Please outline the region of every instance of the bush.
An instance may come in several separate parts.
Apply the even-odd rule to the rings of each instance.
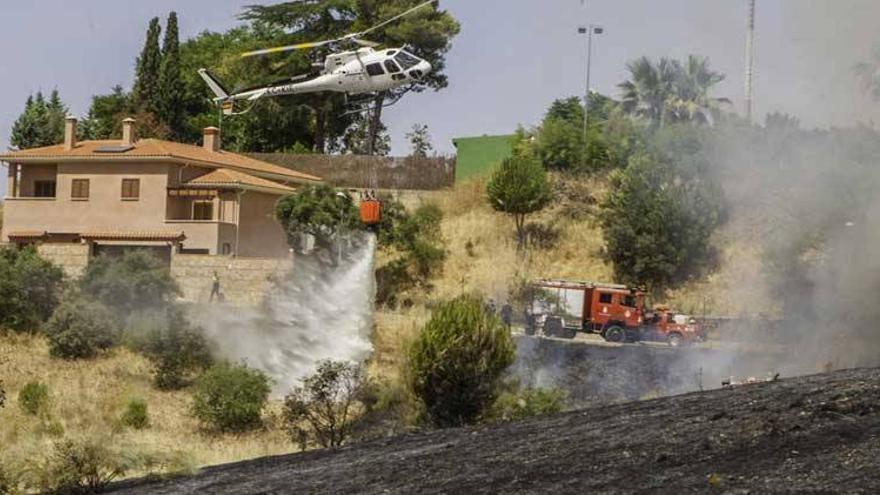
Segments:
[[[91,301],[79,296],[75,296],[59,305],[47,324],[46,332],[48,337],[50,356],[68,359],[81,359],[92,358],[113,346],[117,339],[117,333],[113,316],[107,308],[99,302]]]
[[[238,432],[252,429],[260,425],[261,414],[270,393],[270,382],[268,377],[260,371],[250,368],[243,364],[218,363],[207,370],[195,384],[192,412],[206,427],[221,431],[229,431]]]
[[[515,351],[513,341],[508,331],[497,316],[486,314],[483,302],[478,298],[464,295],[440,304],[408,350],[408,379],[414,395],[421,399],[432,422],[439,427],[458,426],[476,421],[488,406],[493,403],[497,394],[501,374],[514,361]]]
[[[152,363],[154,382],[157,388],[164,390],[175,390],[188,386],[194,373],[204,369],[211,365],[212,359],[208,344],[200,329],[193,328],[179,309],[172,307],[161,313],[154,312],[139,315],[136,322],[130,319],[128,332],[138,335],[144,341],[139,343],[139,348]]]
[[[0,327],[20,331],[30,331],[38,329],[49,317],[57,305],[60,293],[62,289],[63,273],[60,268],[39,257],[34,249],[22,249],[2,248],[0,252]]]
[[[109,449],[104,442],[87,439],[78,441],[70,440],[62,441],[56,444],[53,453],[43,474],[42,487],[43,492],[61,494],[87,494],[101,492],[113,480],[122,476],[132,468],[131,461]]]
[[[121,417],[120,420],[123,425],[139,430],[149,426],[149,419],[147,403],[142,399],[132,399],[127,403],[126,408]]]
[[[22,411],[26,414],[34,416],[48,412],[49,404],[49,390],[46,384],[37,381],[33,381],[26,384],[19,393],[18,398],[19,405]]]
[[[100,256],[90,263],[80,281],[82,293],[98,301],[122,315],[126,316],[139,309],[148,308],[165,308],[180,292],[179,287],[171,275],[167,264],[147,251],[136,250],[125,252],[121,257]]]
[[[379,235],[380,242],[387,248],[396,250],[397,256],[376,270],[377,288],[377,304],[392,307],[397,305],[399,296],[403,292],[418,287],[427,287],[429,279],[441,270],[447,255],[440,232],[442,213],[439,207],[433,204],[424,204],[411,213],[406,212],[398,202],[392,202],[391,213],[387,217],[383,216],[384,224],[380,224]]]
[[[315,372],[302,381],[302,386],[295,388],[285,397],[283,417],[286,427],[293,441],[298,442],[304,450],[307,446],[310,436],[323,448],[336,448],[342,445],[351,433],[354,425],[363,408],[359,403],[365,387],[365,377],[361,366],[346,362],[336,362],[327,360],[319,363]]]
[[[289,243],[293,246],[302,234],[308,234],[314,237],[316,247],[323,249],[334,249],[334,239],[338,233],[362,228],[357,207],[347,194],[338,194],[337,190],[327,184],[303,187],[294,194],[285,197],[278,201],[275,208],[275,216],[287,234]]]
[[[522,390],[507,391],[500,394],[487,415],[487,419],[494,421],[517,421],[532,417],[562,412],[566,395],[564,391],[557,389],[527,388]]]

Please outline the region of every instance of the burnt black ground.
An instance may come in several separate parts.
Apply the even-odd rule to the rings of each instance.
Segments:
[[[161,481],[136,480],[114,485],[114,493],[159,494],[196,492],[233,494],[256,493],[632,493],[733,493],[808,492],[880,493],[880,369],[858,369],[644,401],[594,407],[517,423],[439,431],[356,444],[337,451],[319,451],[265,458],[207,468],[193,476]]]

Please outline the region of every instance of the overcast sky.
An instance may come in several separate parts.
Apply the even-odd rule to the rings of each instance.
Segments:
[[[616,85],[626,78],[625,62],[642,55],[683,57],[692,52],[710,57],[713,67],[728,75],[717,94],[731,98],[739,111],[742,107],[746,0],[589,0],[584,7],[580,0],[441,0],[441,5],[461,21],[462,31],[448,56],[449,87],[439,93],[427,92],[410,96],[384,113],[393,139],[395,153],[407,153],[404,135],[416,121],[428,124],[438,151],[452,152],[452,137],[510,132],[519,124],[534,125],[554,98],[584,93],[587,42],[577,34],[577,25],[589,22],[603,25],[606,32],[595,40],[592,87],[600,92],[617,96]],[[77,0],[34,0],[23,2],[0,1],[0,48],[0,150],[7,147],[10,128],[31,91],[57,89],[74,114],[85,115],[92,94],[108,91],[114,84],[131,85],[134,59],[139,52],[148,20],[174,9],[179,14],[182,39],[204,30],[224,30],[234,25],[243,5],[261,3],[256,0]],[[875,24],[880,17],[880,0],[757,0],[756,114],[760,119],[769,110],[796,114],[807,125],[823,126],[874,122],[880,106],[863,96],[851,70],[854,64],[867,58],[880,38]]]

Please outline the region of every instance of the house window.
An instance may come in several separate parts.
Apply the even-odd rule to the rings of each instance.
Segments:
[[[73,179],[71,185],[71,199],[84,200],[89,198],[89,179]]]
[[[374,63],[366,65],[366,69],[367,73],[371,76],[381,76],[385,73],[380,63]]]
[[[612,294],[610,293],[600,293],[599,298],[599,303],[604,304],[610,304],[612,301]]]
[[[213,201],[193,201],[193,214],[192,216],[193,220],[213,220]]]
[[[53,180],[38,180],[34,182],[34,197],[43,197],[48,198],[55,197],[56,193],[56,182]]]
[[[139,199],[139,179],[122,179],[122,200],[135,200]]]

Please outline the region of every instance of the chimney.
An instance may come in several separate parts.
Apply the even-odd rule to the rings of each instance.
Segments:
[[[221,150],[221,142],[220,129],[216,127],[208,127],[204,129],[203,144],[204,149],[209,150],[207,151],[217,152]]]
[[[77,131],[77,120],[75,116],[70,115],[65,118],[64,143],[64,150],[69,151],[76,147],[77,141],[76,135]]]
[[[133,145],[135,141],[135,130],[134,125],[136,121],[130,117],[123,120],[122,127],[122,145]]]

